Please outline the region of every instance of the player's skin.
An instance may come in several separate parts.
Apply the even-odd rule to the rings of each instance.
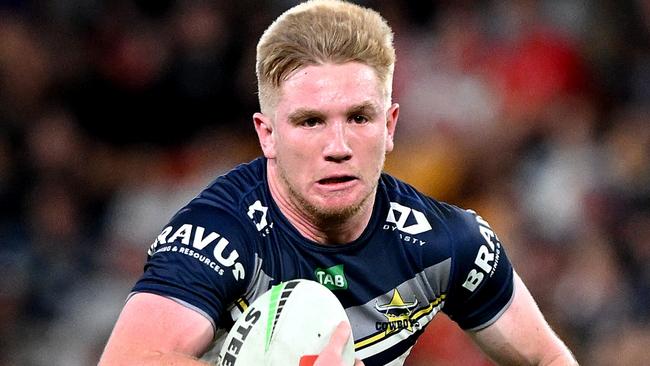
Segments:
[[[383,166],[384,155],[393,149],[393,137],[399,113],[399,105],[390,103],[372,68],[360,63],[310,65],[299,69],[281,84],[279,99],[272,115],[256,113],[253,118],[262,149],[268,160],[268,178],[271,194],[285,216],[305,237],[320,243],[347,243],[359,237],[370,219],[379,174]],[[195,358],[207,350],[213,336],[213,329],[209,320],[196,312],[162,296],[138,292],[127,302],[118,320],[100,361],[100,365],[203,365]],[[515,273],[515,287],[513,302],[496,322],[484,329],[470,334],[474,340],[491,358],[504,365],[577,365],[568,349],[549,327],[521,279]],[[349,335],[343,326],[332,336],[331,341],[317,361],[316,365],[343,365],[336,351]]]

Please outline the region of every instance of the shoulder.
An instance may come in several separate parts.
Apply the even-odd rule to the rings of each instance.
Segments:
[[[427,230],[429,234],[429,239],[436,242],[435,250],[442,251],[452,259],[451,267],[452,277],[470,270],[476,265],[488,275],[492,275],[498,265],[503,249],[498,238],[486,220],[470,209],[466,209],[447,203],[435,200],[419,192],[408,184],[392,178],[392,189],[391,207],[388,216],[388,221],[394,218],[400,228],[418,232]],[[395,218],[398,210],[401,219]],[[408,207],[402,204],[407,203]]]
[[[259,242],[253,214],[249,213],[249,203],[261,199],[266,191],[264,184],[263,165],[259,159],[248,164],[239,166],[216,179],[194,199],[176,213],[155,239],[148,252],[148,256],[143,275],[134,288],[134,292],[149,292],[178,300],[182,304],[203,314],[216,326],[228,321],[226,314],[228,307],[244,292],[254,275],[254,264]]]
[[[396,230],[415,236],[418,240],[416,242],[424,245],[417,246],[427,258],[451,258],[451,264],[452,280],[461,281],[468,287],[474,287],[464,281],[467,272],[478,270],[483,272],[488,276],[492,276],[501,262],[505,261],[502,244],[486,220],[472,210],[466,209],[447,203],[438,201],[423,194],[410,185],[385,174],[382,178],[390,202],[386,222],[394,226]]]
[[[248,163],[239,165],[228,172],[218,177],[209,184],[195,199],[190,202],[190,205],[203,205],[228,210],[237,210],[244,200],[252,195],[262,194],[264,190],[263,188],[266,181],[265,176],[265,159],[259,158]]]
[[[217,177],[203,190],[184,207],[179,210],[171,221],[175,222],[179,218],[199,224],[200,223],[227,231],[234,226],[241,233],[241,231],[247,232],[255,227],[254,218],[249,211],[254,210],[255,202],[265,199],[266,192],[265,161],[262,157],[247,163],[239,165],[224,174]]]
[[[246,202],[255,200],[264,193],[262,174],[262,163],[259,159],[250,163],[241,165],[216,179],[185,206],[178,211],[155,239],[148,252],[150,257],[157,253],[161,252],[161,248],[167,246],[173,248],[174,243],[182,245],[196,253],[206,252],[216,257],[216,261],[227,267],[235,265],[235,259],[246,262],[255,250],[252,246],[257,238],[254,221],[249,212],[249,206]],[[240,277],[241,273],[234,273],[236,277]],[[243,268],[236,271],[241,272]]]
[[[381,180],[386,192],[390,205],[388,215],[388,221],[395,220],[399,228],[416,233],[432,230],[439,234],[443,233],[458,240],[459,236],[467,233],[467,229],[476,225],[475,215],[473,211],[464,209],[451,204],[440,201],[425,195],[412,186],[387,174],[382,174]]]
[[[255,228],[259,203],[265,201],[267,193],[265,170],[265,159],[259,158],[248,163],[239,165],[228,172],[216,178],[202,191],[184,207],[177,212],[172,221],[176,221],[178,217],[212,226],[220,226],[224,230],[233,227],[247,232]]]

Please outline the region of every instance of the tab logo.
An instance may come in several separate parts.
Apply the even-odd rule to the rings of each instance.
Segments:
[[[317,268],[315,271],[315,276],[319,283],[331,290],[344,290],[348,289],[348,283],[344,273],[344,268],[343,264],[339,264],[325,269]]]
[[[390,202],[390,207],[386,222],[394,224],[397,229],[408,234],[415,235],[431,230],[432,228],[430,224],[423,213],[417,210],[407,207],[395,202]],[[407,226],[410,216],[416,221]]]

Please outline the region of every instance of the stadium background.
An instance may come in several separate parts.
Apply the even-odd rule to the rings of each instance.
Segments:
[[[148,245],[173,212],[215,176],[260,154],[250,118],[257,108],[254,73],[254,46],[265,26],[296,1],[92,0],[3,0],[0,11],[0,365],[94,365],[132,283],[140,274]],[[433,196],[475,210],[491,222],[552,326],[585,365],[642,365],[650,358],[650,3],[643,0],[597,0],[407,1],[371,0],[361,2],[380,10],[394,28],[398,55],[394,95],[402,107],[395,151],[389,156],[386,169]],[[429,328],[407,365],[490,365],[449,321],[440,316]]]

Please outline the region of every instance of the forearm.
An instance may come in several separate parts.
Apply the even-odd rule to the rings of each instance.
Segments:
[[[140,293],[133,296],[125,306],[107,343],[99,364],[101,366],[144,365],[173,365],[178,366],[209,365],[200,361],[196,357],[204,354],[212,340],[213,334],[211,323],[204,317],[198,313],[162,296],[144,293]]]
[[[573,356],[567,347],[563,347],[563,349],[554,355],[546,358],[540,362],[539,366],[577,366],[578,363]]]
[[[115,352],[105,352],[98,364],[98,366],[125,366],[130,365],[153,366],[204,366],[209,365],[208,363],[201,361],[191,356],[179,353],[172,353],[150,352],[141,355],[129,354],[115,354]]]
[[[569,350],[559,339],[551,344],[547,344],[544,348],[545,352],[542,353],[508,344],[503,343],[496,345],[498,341],[493,343],[494,339],[488,341],[477,342],[482,347],[484,352],[498,365],[503,366],[519,366],[523,365],[536,366],[572,366],[579,365]],[[474,338],[475,342],[478,339]]]
[[[568,348],[553,331],[543,317],[529,292],[519,277],[515,274],[515,296],[510,306],[500,318],[492,325],[475,333],[470,333],[481,349],[500,365],[528,365],[543,366],[578,365]]]
[[[152,352],[142,355],[130,355],[120,354],[118,355],[105,352],[97,366],[124,366],[137,364],[143,366],[205,366],[210,364],[201,361],[191,356],[178,353],[168,353]]]

